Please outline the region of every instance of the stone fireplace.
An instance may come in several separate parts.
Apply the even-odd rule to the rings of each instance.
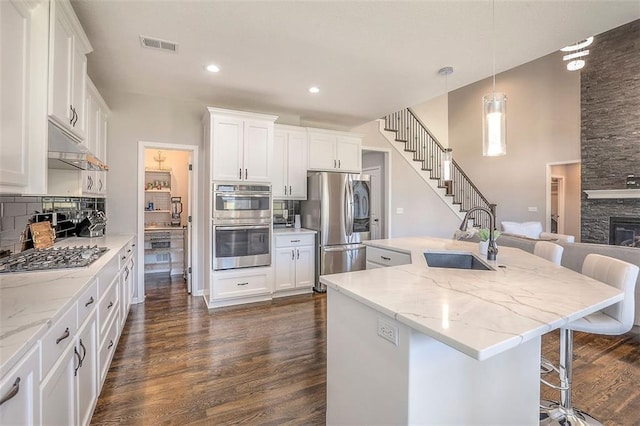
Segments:
[[[640,19],[595,36],[585,67],[581,72],[581,188],[583,192],[581,206],[581,242],[608,244],[616,239],[616,234],[629,236],[632,229],[640,236],[640,225],[626,222],[621,225],[613,225],[612,219],[640,218],[640,189],[627,189],[627,175],[640,176],[640,80],[637,75],[640,64]]]
[[[609,229],[610,229],[609,244],[614,245],[618,245],[634,247],[640,247],[640,217],[611,217]]]

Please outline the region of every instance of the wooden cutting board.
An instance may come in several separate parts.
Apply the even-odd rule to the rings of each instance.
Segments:
[[[53,246],[55,239],[55,233],[51,226],[51,224],[48,220],[43,222],[41,222],[30,224],[30,228],[35,249],[48,248]]]

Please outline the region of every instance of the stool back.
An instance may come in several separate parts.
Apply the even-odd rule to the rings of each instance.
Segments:
[[[624,300],[604,309],[602,312],[620,322],[623,330],[619,330],[620,334],[627,332],[632,328],[634,320],[634,306],[635,298],[634,291],[639,270],[638,266],[610,257],[597,254],[588,254],[585,259],[582,270],[583,274],[617,288],[624,292]]]
[[[564,248],[557,244],[551,242],[545,241],[539,241],[535,243],[534,250],[534,255],[541,257],[554,263],[560,266]]]

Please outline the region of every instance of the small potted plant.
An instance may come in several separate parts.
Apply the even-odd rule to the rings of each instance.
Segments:
[[[486,255],[488,250],[489,241],[489,237],[490,233],[488,228],[480,228],[477,233],[479,240],[480,238],[479,247],[480,253]],[[494,240],[497,240],[500,235],[500,231],[494,230]]]

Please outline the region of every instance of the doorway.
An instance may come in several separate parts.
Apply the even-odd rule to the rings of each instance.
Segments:
[[[571,161],[567,162],[551,163],[547,164],[546,181],[546,230],[550,232],[573,235],[579,242],[581,230],[581,165],[579,161]]]
[[[388,238],[390,231],[389,227],[390,207],[389,191],[390,185],[389,179],[390,175],[390,150],[384,149],[369,147],[362,147],[362,173],[370,176],[370,231],[372,240]]]
[[[182,280],[184,293],[196,295],[197,291],[191,283],[197,283],[197,262],[193,254],[198,242],[197,223],[197,181],[198,147],[189,145],[170,144],[151,142],[139,142],[138,159],[138,181],[140,182],[138,196],[138,258],[145,261],[138,269],[138,295],[138,302],[143,302],[146,292],[146,287],[156,282],[159,276]]]

